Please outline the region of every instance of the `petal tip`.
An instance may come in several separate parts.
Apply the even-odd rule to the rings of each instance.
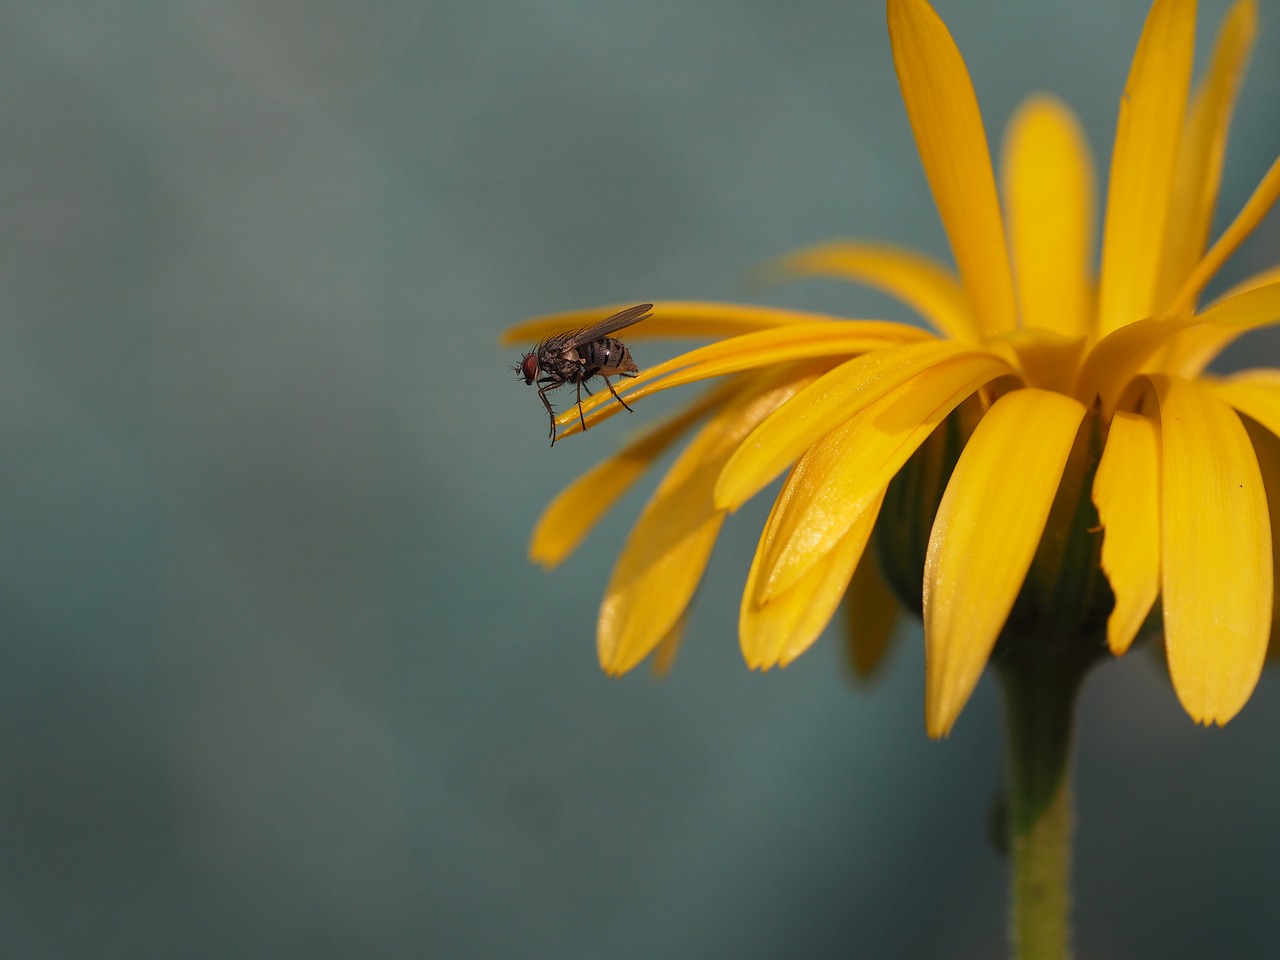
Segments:
[[[721,474],[715,485],[713,492],[713,502],[716,510],[734,514],[746,501],[750,495],[744,495],[741,485],[726,469]]]
[[[939,722],[932,722],[926,721],[926,728],[927,736],[933,740],[944,740],[949,738],[953,724],[951,723],[944,724]]]
[[[556,553],[531,547],[528,553],[528,561],[546,571],[551,571],[559,565],[563,558],[562,556]]]
[[[927,735],[930,739],[939,740],[948,738],[963,707],[964,701],[958,703],[952,702],[942,702],[942,697],[935,695],[931,697],[926,690],[926,703],[925,714]]]

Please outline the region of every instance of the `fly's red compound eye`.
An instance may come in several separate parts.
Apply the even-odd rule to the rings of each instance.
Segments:
[[[519,368],[519,372],[527,384],[532,384],[538,375],[539,369],[539,363],[535,353],[529,353],[523,359]]]

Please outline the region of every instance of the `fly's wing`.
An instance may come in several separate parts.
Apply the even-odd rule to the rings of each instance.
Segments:
[[[564,349],[572,349],[586,343],[607,337],[624,328],[645,320],[650,316],[654,305],[650,303],[644,303],[626,309],[612,315],[590,326],[556,338],[558,346]]]

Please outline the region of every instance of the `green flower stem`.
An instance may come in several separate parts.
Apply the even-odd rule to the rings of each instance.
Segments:
[[[1002,662],[998,670],[1005,702],[1008,754],[1006,809],[1011,870],[1011,937],[1016,960],[1066,960],[1070,955],[1070,929],[1071,779],[1074,702],[1086,667],[1055,658],[1014,655]]]

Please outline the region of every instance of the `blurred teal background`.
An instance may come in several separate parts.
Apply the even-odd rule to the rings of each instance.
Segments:
[[[920,632],[908,626],[878,683],[851,685],[833,633],[785,673],[749,674],[736,651],[737,598],[765,510],[755,503],[728,524],[673,675],[606,680],[594,664],[594,615],[612,559],[645,492],[630,496],[569,563],[551,576],[525,563],[528,532],[547,498],[652,416],[661,403],[548,450],[542,406],[509,371],[519,352],[496,347],[499,331],[528,314],[662,298],[752,299],[861,316],[908,317],[888,300],[827,282],[752,292],[744,272],[772,255],[833,236],[877,236],[947,255],[898,96],[880,2],[485,2],[188,0],[172,3],[17,0],[0,11],[0,401],[3,669],[0,678],[0,949],[6,957],[993,957],[1004,953],[1004,870],[984,827],[1000,776],[997,703],[985,681],[948,742],[925,740]],[[1180,711],[1153,658],[1138,654],[1097,673],[1083,700],[1076,885],[1081,958],[1265,956],[1279,939],[1280,827],[1274,820],[1280,688],[1269,674],[1243,714],[1224,731],[1197,730]],[[1103,163],[1145,3],[938,2],[970,66],[993,139],[1026,91],[1049,88],[1077,108]],[[1239,208],[1280,148],[1280,4],[1263,0],[1261,37],[1237,113],[1218,228]],[[1280,260],[1280,226],[1273,215],[1216,287]],[[1241,364],[1277,363],[1277,340],[1260,336],[1235,355]],[[1227,5],[1203,3],[1203,48]],[[677,348],[645,341],[634,349],[642,366]]]

